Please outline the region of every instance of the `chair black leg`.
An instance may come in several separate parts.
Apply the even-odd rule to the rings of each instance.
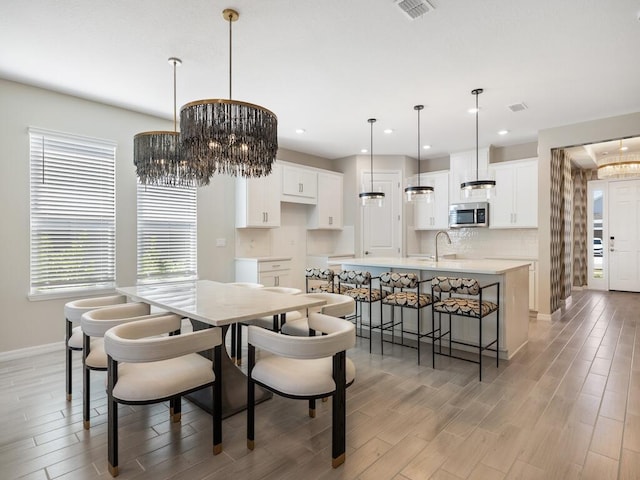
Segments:
[[[181,397],[177,396],[170,399],[170,416],[172,423],[176,423],[181,421]]]
[[[239,367],[240,366],[242,362],[242,324],[238,323],[237,325],[236,323],[237,330],[236,337],[237,335],[236,354],[236,363]]]
[[[239,326],[235,323],[231,324],[230,328],[231,332],[231,350],[230,357],[233,363],[237,362],[236,361],[236,347],[237,343],[236,336],[237,326]]]
[[[249,343],[248,348],[248,360],[249,364],[248,366],[247,383],[248,387],[247,396],[247,448],[253,451],[255,443],[254,441],[255,435],[255,384],[252,379],[252,370],[255,363],[255,347]]]
[[[483,352],[482,345],[482,316],[480,316],[479,319],[479,372],[479,380],[481,383],[482,379],[482,350]]]
[[[222,452],[222,368],[222,346],[220,344],[214,348],[213,355],[213,364],[215,379],[213,387],[212,405],[213,419],[213,454],[216,455]]]
[[[66,320],[66,337],[65,341],[66,351],[66,397],[67,401],[70,401],[72,397],[72,350],[69,346],[69,342],[72,332],[73,327],[72,322]]]
[[[90,337],[83,335],[83,427],[88,430],[90,427],[90,370],[86,363],[86,359],[90,352]]]
[[[499,329],[499,310],[496,310],[496,367],[499,368],[499,344],[500,346],[499,340],[500,336]]]
[[[117,377],[117,364],[109,357],[108,386],[107,390],[108,404],[107,403],[108,411],[108,468],[109,472],[113,477],[118,476],[118,407],[117,402],[113,399],[112,390],[114,384]]]
[[[316,416],[316,399],[310,399],[309,402],[309,417],[311,418],[315,418]]]
[[[418,365],[420,365],[421,361],[421,350],[420,346],[421,340],[421,310],[419,307],[417,310],[417,341],[418,361]]]
[[[332,467],[336,468],[345,462],[346,438],[346,352],[342,351],[334,355],[333,360],[333,364],[334,380],[336,384],[336,390],[333,396],[332,415]]]
[[[435,369],[435,343],[436,339],[435,334],[435,312],[432,308],[432,317],[431,321],[432,327],[432,368]],[[440,331],[438,331],[438,334],[440,334]]]

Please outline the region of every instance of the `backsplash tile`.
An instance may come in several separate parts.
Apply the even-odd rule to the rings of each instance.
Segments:
[[[441,238],[438,245],[439,254],[455,254],[462,258],[538,258],[538,229],[499,229],[477,228],[448,229],[449,235],[452,241],[451,245]],[[410,253],[435,254],[435,239],[436,231],[425,231],[420,233],[419,243],[421,252],[412,252]]]

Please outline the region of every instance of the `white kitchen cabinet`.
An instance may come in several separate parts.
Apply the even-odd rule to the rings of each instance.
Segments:
[[[450,203],[460,203],[486,201],[486,192],[483,190],[472,190],[463,192],[460,187],[462,182],[475,179],[477,175],[481,181],[488,172],[490,157],[490,147],[478,149],[478,167],[476,170],[476,151],[474,150],[456,153],[450,155],[450,172],[449,179],[450,183],[449,194]]]
[[[280,226],[280,211],[281,177],[280,166],[274,164],[271,174],[267,177],[251,178],[236,178],[236,228],[274,228]]]
[[[538,171],[537,158],[491,164],[491,166],[496,182],[496,187],[490,200],[491,206],[489,224],[491,228],[537,228],[538,222],[537,200],[538,194]]]
[[[421,174],[421,185],[432,186],[434,189],[431,202],[426,202],[422,201],[414,203],[414,226],[415,230],[439,230],[448,228],[449,187],[449,171],[440,171]]]
[[[318,184],[317,203],[310,215],[308,225],[309,229],[343,229],[343,174],[326,171],[318,171],[317,176]]]
[[[282,195],[281,200],[285,202],[301,203],[306,204],[317,204],[317,199],[318,179],[316,170],[302,166],[295,166],[280,161],[282,169]]]
[[[266,287],[279,286],[289,287],[291,280],[291,258],[282,257],[278,258],[270,257],[268,258],[236,258],[235,263],[235,282],[242,282],[260,283]]]

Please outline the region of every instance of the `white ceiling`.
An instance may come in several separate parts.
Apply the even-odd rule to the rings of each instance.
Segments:
[[[422,141],[433,146],[421,158],[433,158],[475,147],[475,117],[466,110],[475,103],[470,91],[481,86],[480,145],[506,145],[534,141],[541,129],[640,111],[640,62],[635,61],[640,44],[639,0],[431,0],[436,9],[416,20],[409,20],[393,0],[252,1],[174,0],[1,0],[0,9],[0,77],[10,79],[165,117],[172,118],[172,78],[168,58],[175,55],[184,61],[178,72],[178,105],[201,98],[228,98],[228,26],[220,12],[230,6],[241,12],[233,28],[233,99],[259,104],[278,114],[280,146],[333,159],[356,154],[369,145],[369,117],[379,118],[374,127],[374,154],[417,155],[415,104],[422,103]],[[514,114],[506,106],[524,101],[529,109]],[[499,129],[509,129],[509,135],[498,136]],[[390,136],[381,132],[387,127],[395,130]],[[303,135],[295,134],[297,127],[307,130]]]

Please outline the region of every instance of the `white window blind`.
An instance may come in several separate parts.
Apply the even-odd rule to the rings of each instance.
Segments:
[[[30,128],[30,213],[31,229],[30,252],[30,282],[32,295],[101,288],[112,288],[115,283],[115,143],[107,141]]]
[[[197,203],[195,187],[146,186],[139,183],[137,194],[137,261],[138,283],[190,280],[197,278]]]

